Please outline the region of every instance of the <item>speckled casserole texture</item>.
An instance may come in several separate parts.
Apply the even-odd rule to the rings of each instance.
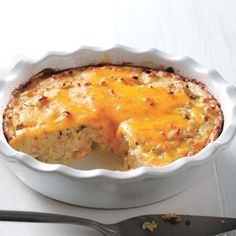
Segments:
[[[59,72],[47,69],[31,78],[29,82],[14,91],[4,114],[4,131],[9,144],[15,149],[29,154],[41,161],[51,163],[67,163],[72,160],[81,158],[88,153],[95,147],[105,150],[111,150],[119,155],[124,161],[124,169],[130,169],[145,166],[159,166],[168,164],[182,157],[188,156],[189,158],[218,137],[221,132],[223,123],[223,115],[218,101],[210,94],[202,83],[179,76],[170,68],[166,70],[155,70],[147,68],[128,66],[104,65],[102,66],[92,66],[70,69]]]

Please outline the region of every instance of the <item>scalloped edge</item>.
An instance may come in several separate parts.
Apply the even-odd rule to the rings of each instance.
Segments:
[[[122,52],[133,54],[152,54],[158,58],[158,57],[177,65],[183,65],[197,73],[206,73],[208,78],[212,79],[215,83],[219,84],[227,97],[231,102],[231,115],[229,123],[227,127],[224,127],[220,137],[213,142],[209,144],[199,152],[190,158],[186,157],[181,158],[165,166],[159,167],[142,167],[127,171],[114,171],[103,169],[83,170],[79,170],[60,164],[49,164],[41,162],[24,153],[16,151],[9,146],[3,134],[2,125],[0,131],[0,154],[8,158],[9,159],[3,158],[7,161],[19,162],[28,168],[43,172],[54,172],[71,178],[80,179],[107,178],[114,181],[119,180],[127,180],[127,181],[152,177],[164,178],[190,167],[201,165],[210,160],[216,152],[223,149],[232,141],[236,131],[236,89],[233,85],[229,85],[216,70],[207,68],[201,65],[189,57],[171,55],[154,48],[148,49],[137,49],[119,45],[107,48],[89,47],[85,46],[81,47],[75,51],[69,52],[49,52],[37,60],[25,59],[17,63],[0,84],[4,85],[0,87],[0,97],[6,83],[7,83],[10,77],[14,79],[14,75],[19,74],[22,68],[31,68],[53,57],[57,58],[72,57],[84,51],[84,50],[94,52],[107,53],[118,50]],[[0,121],[2,124],[2,111],[1,113]]]

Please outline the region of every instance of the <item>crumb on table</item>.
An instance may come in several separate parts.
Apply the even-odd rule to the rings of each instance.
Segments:
[[[157,222],[153,220],[151,222],[149,221],[144,222],[142,226],[142,229],[145,230],[150,230],[148,231],[153,232],[157,229],[158,225],[158,222]]]
[[[223,220],[222,218],[220,221],[221,224],[224,224],[225,222],[224,218]]]
[[[162,220],[167,221],[173,224],[177,224],[181,222],[181,217],[175,213],[168,213],[162,216]]]

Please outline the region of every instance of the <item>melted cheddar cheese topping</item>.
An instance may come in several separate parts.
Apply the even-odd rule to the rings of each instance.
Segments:
[[[220,108],[217,102],[202,84],[181,77],[175,74],[160,70],[159,71],[127,66],[102,66],[73,69],[51,75],[45,78],[33,78],[22,90],[17,92],[11,101],[11,134],[8,138],[10,145],[14,147],[28,137],[41,137],[47,132],[56,132],[82,125],[91,125],[101,129],[109,148],[115,152],[121,148],[121,143],[125,141],[129,145],[127,165],[132,167],[132,162],[136,162],[135,166],[149,165],[158,166],[167,164],[183,156],[190,156],[198,152],[209,142],[215,139],[219,134],[222,124],[222,117]]]

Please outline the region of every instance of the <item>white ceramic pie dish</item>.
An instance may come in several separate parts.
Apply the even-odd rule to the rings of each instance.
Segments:
[[[102,63],[105,59],[114,64],[121,64],[125,62],[130,62],[134,65],[146,66],[156,68],[161,66],[168,67],[173,67],[178,74],[201,81],[206,84],[208,88],[219,101],[221,105],[224,115],[224,125],[223,130],[218,139],[208,145],[198,153],[190,158],[182,158],[166,166],[160,167],[143,167],[125,172],[121,172],[102,169],[84,170],[80,170],[59,164],[47,164],[39,161],[26,154],[14,150],[8,145],[3,132],[2,125],[0,127],[0,155],[10,169],[26,184],[35,190],[49,197],[65,202],[81,206],[101,208],[122,208],[139,206],[162,200],[175,194],[182,191],[194,183],[196,179],[206,171],[214,161],[215,153],[227,147],[232,140],[236,131],[236,89],[231,85],[227,84],[219,74],[214,70],[205,68],[189,58],[169,55],[155,49],[147,50],[143,50],[133,49],[122,46],[117,46],[112,48],[106,49],[83,47],[72,53],[50,53],[38,60],[24,60],[18,63],[5,78],[0,78],[0,122],[2,123],[2,114],[9,100],[11,92],[20,84],[24,83],[33,75],[46,68],[50,68],[63,69],[85,65]]]

